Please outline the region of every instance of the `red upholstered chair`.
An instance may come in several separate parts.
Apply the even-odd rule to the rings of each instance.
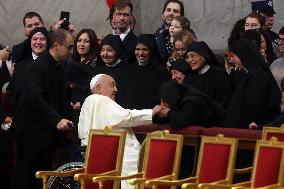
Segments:
[[[203,136],[201,140],[199,155],[198,159],[197,172],[196,177],[190,177],[185,179],[169,181],[170,180],[151,180],[146,182],[146,185],[151,186],[154,188],[159,185],[163,185],[176,186],[181,185],[187,183],[186,187],[195,188],[201,183],[209,183],[213,182],[224,183],[231,183],[232,181],[233,171],[238,143],[237,139],[231,138],[227,138],[222,135],[218,135],[214,137]]]
[[[263,140],[270,140],[271,137],[276,137],[278,141],[284,141],[284,123],[280,128],[278,127],[263,127],[262,141]]]
[[[266,141],[258,140],[256,146],[253,167],[243,169],[238,171],[248,172],[248,170],[252,171],[251,180],[245,182],[229,185],[200,185],[200,188],[279,188],[283,187],[283,181],[284,157],[283,159],[284,151],[284,143],[280,142],[277,142],[277,139],[273,137],[270,141]]]
[[[98,175],[119,175],[121,174],[123,158],[126,135],[125,131],[112,130],[111,127],[107,127],[103,130],[99,130],[95,129],[90,131],[89,140],[86,153],[85,168],[79,169],[74,170],[66,172],[46,171],[38,171],[35,177],[43,179],[43,188],[46,189],[46,181],[49,176],[53,176],[66,177],[74,176],[74,180],[80,181],[81,189],[94,189],[99,188],[98,184],[92,182],[91,178]],[[106,189],[120,189],[120,182],[115,181],[106,183]]]
[[[136,174],[131,175],[127,176],[99,176],[93,178],[93,182],[97,182],[101,185],[101,189],[106,187],[104,187],[104,182],[108,180],[125,180],[132,179],[131,184],[136,185],[136,188],[148,188],[144,185],[147,180],[155,178],[159,178],[161,177],[171,179],[177,179],[178,177],[179,167],[182,149],[183,141],[183,136],[181,135],[171,134],[167,131],[158,132],[152,133],[147,134],[145,150],[143,162],[142,171]],[[165,188],[170,188],[168,187],[162,187]]]

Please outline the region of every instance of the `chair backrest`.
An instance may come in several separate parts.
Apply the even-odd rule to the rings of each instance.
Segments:
[[[229,138],[219,134],[216,137],[202,136],[198,160],[197,169],[197,173],[198,183],[209,183],[217,181],[226,179],[230,182],[232,182],[233,172],[237,150],[238,140],[234,138]]]
[[[281,127],[263,127],[262,140],[270,140],[271,137],[276,137],[278,141],[284,141],[284,125],[281,125]]]
[[[169,134],[169,131],[166,130],[159,133],[151,133],[147,134],[145,150],[142,169],[144,178],[156,178],[168,175],[174,175],[173,179],[177,179],[178,177],[181,155],[183,143],[183,136],[175,134]],[[170,188],[165,186],[160,186],[159,189],[164,188]]]
[[[256,188],[265,186],[273,184],[283,184],[283,168],[284,170],[283,163],[284,147],[284,143],[282,142],[277,142],[277,138],[273,138],[269,141],[264,141],[258,140],[256,144],[256,148],[254,158],[252,177],[252,188]]]
[[[100,174],[106,172],[116,170],[119,176],[121,174],[123,158],[125,142],[126,138],[126,131],[118,130],[112,130],[111,127],[107,127],[103,130],[91,129],[89,136],[89,140],[86,153],[85,168],[86,166],[85,173],[90,174]],[[86,179],[85,186],[86,189],[92,188],[93,189],[98,188],[98,183],[92,183],[91,178],[88,179]],[[104,187],[106,189],[111,188],[119,188],[120,182],[107,182]]]

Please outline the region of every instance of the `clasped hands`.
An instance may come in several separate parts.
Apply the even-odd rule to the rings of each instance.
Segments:
[[[168,113],[170,110],[170,108],[166,106],[162,105],[156,105],[153,109],[153,115],[157,115],[157,116],[162,118],[167,117]]]

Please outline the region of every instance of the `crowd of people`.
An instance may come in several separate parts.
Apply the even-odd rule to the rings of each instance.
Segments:
[[[284,122],[284,113],[281,115],[284,86],[284,27],[281,28],[278,34],[272,31],[274,10],[271,0],[252,1],[252,12],[235,23],[228,39],[228,51],[217,54],[197,35],[191,27],[189,19],[184,16],[184,6],[181,0],[166,0],[162,10],[163,25],[153,34],[141,34],[137,37],[134,32],[135,22],[132,3],[128,0],[119,0],[110,8],[109,19],[113,32],[99,40],[94,30],[86,28],[75,34],[75,27],[70,23],[68,30],[60,28],[64,20],[59,20],[51,29],[46,29],[41,16],[35,12],[26,13],[23,20],[26,38],[23,42],[14,46],[10,52],[9,47],[1,46],[0,55],[0,86],[9,81],[7,89],[9,106],[9,112],[0,107],[0,123],[11,124],[10,132],[16,139],[17,152],[14,188],[41,188],[41,181],[33,177],[36,171],[54,168],[55,146],[67,148],[71,141],[65,137],[70,130],[77,132],[74,126],[78,125],[78,135],[70,139],[80,139],[79,146],[87,146],[88,129],[110,125],[127,129],[129,149],[128,155],[135,159],[132,163],[126,162],[131,171],[136,170],[132,165],[137,163],[139,144],[132,131],[131,126],[153,123],[167,123],[174,129],[180,129],[192,125],[258,129],[267,124],[278,126]],[[0,161],[0,166],[5,170],[4,163]],[[9,187],[8,178],[3,181]]]

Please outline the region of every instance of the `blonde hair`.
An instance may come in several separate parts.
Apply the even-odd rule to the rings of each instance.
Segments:
[[[173,44],[175,47],[175,44],[177,41],[181,41],[185,46],[186,49],[191,43],[192,45],[192,43],[197,41],[196,37],[189,31],[187,30],[183,30],[179,32],[178,32],[174,39]],[[182,58],[178,56],[180,56],[175,49],[176,48],[174,48],[173,52],[170,58],[168,59],[177,59]]]

